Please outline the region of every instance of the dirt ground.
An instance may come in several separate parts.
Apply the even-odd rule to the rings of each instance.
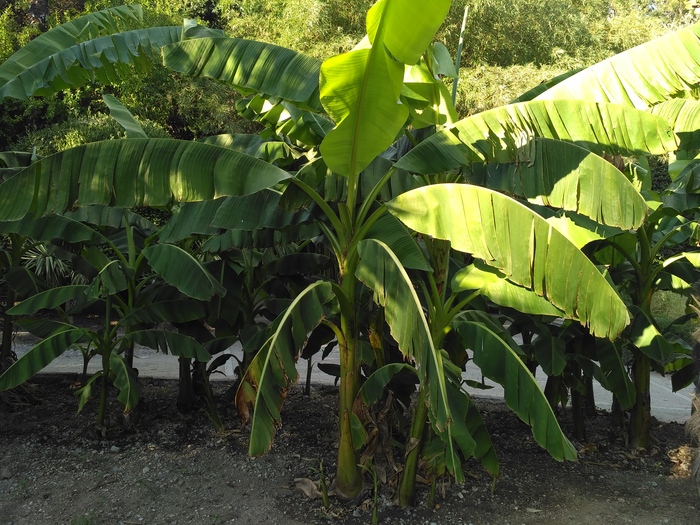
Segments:
[[[202,409],[183,415],[175,409],[176,383],[170,380],[142,379],[144,407],[135,431],[123,431],[117,417],[106,439],[98,436],[93,428],[95,400],[79,415],[74,391],[75,376],[41,375],[32,380],[41,403],[18,407],[0,406],[0,523],[16,525],[43,524],[302,524],[371,524],[373,496],[371,481],[357,502],[343,504],[331,498],[331,507],[325,510],[320,499],[310,499],[297,486],[304,477],[316,482],[321,459],[328,479],[333,475],[337,434],[335,419],[336,389],[318,386],[306,397],[299,386],[290,392],[283,410],[283,423],[271,452],[262,458],[247,459],[247,429],[241,429],[232,407],[224,401],[225,382],[214,383],[222,417],[230,431],[217,435]],[[700,497],[688,477],[689,450],[683,427],[678,424],[656,424],[653,431],[653,450],[632,455],[609,432],[609,415],[601,413],[587,421],[587,441],[575,444],[581,458],[575,463],[557,463],[535,444],[528,429],[499,402],[478,401],[502,463],[502,475],[491,493],[492,481],[475,461],[465,463],[466,484],[439,483],[433,507],[428,508],[428,487],[419,484],[416,508],[404,510],[391,503],[396,484],[390,481],[378,490],[378,523],[471,525],[572,524],[698,525],[700,521]],[[562,426],[568,434],[570,427],[567,414],[561,414]]]

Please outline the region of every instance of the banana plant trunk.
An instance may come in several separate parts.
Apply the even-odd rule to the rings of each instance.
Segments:
[[[12,338],[14,327],[13,318],[5,312],[13,307],[17,297],[13,289],[6,282],[7,292],[3,316],[3,327],[2,346],[0,350],[0,357],[3,363],[9,365],[8,361],[12,356]],[[26,238],[16,234],[10,234],[9,237],[11,244],[11,267],[18,266],[21,262],[22,248],[25,242]]]
[[[421,450],[423,445],[428,409],[426,398],[426,387],[421,385],[418,402],[414,411],[411,429],[407,445],[407,450],[403,472],[401,478],[399,490],[399,504],[403,507],[412,506],[414,497],[416,473]],[[427,278],[433,283],[434,295],[432,299],[436,305],[444,303],[451,245],[449,240],[431,239],[426,239],[426,245],[434,273]],[[436,327],[437,319],[431,319],[433,333],[431,334],[436,347],[441,347],[445,331],[442,326]]]
[[[415,484],[417,467],[427,418],[426,389],[421,387],[418,401],[414,412],[410,435],[407,445],[407,452],[403,471],[401,477],[399,492],[399,505],[402,507],[412,506],[415,492]]]
[[[632,380],[636,393],[635,402],[631,411],[628,435],[628,444],[632,449],[641,448],[647,448],[650,440],[651,415],[650,386],[651,358],[634,346],[633,351]],[[650,226],[644,226],[638,230],[637,235],[640,253],[638,283],[639,289],[634,297],[641,311],[648,319],[652,319],[651,306],[654,290],[649,278],[652,273],[652,268],[654,264],[651,245],[653,230]]]
[[[633,351],[634,357],[634,363],[632,369],[633,382],[636,392],[636,397],[634,406],[632,407],[629,432],[629,444],[631,448],[647,448],[650,438],[651,417],[650,406],[650,377],[651,363],[650,358],[637,349]]]
[[[110,368],[109,357],[104,351],[102,354],[102,363],[103,375],[101,379],[101,388],[97,419],[97,426],[104,436],[106,433],[106,429],[104,424],[105,420],[107,403],[107,398],[110,380],[109,379]]]
[[[12,337],[14,328],[12,316],[6,313],[8,309],[13,307],[16,297],[15,292],[7,285],[7,294],[5,302],[5,306],[3,316],[3,327],[2,346],[0,352],[0,357],[3,363],[7,363],[12,355]]]
[[[339,439],[337,469],[335,484],[336,493],[342,498],[347,499],[355,498],[361,491],[363,484],[363,480],[359,465],[359,456],[353,440],[352,428],[353,406],[359,390],[358,364],[358,345],[356,329],[355,309],[355,271],[357,264],[357,256],[347,261],[341,284],[342,289],[348,300],[346,304],[351,305],[352,311],[341,311],[340,322],[340,329],[344,339],[339,342],[340,366],[339,423]]]
[[[580,441],[585,440],[585,428],[584,395],[575,387],[571,389],[572,412],[573,428],[573,432],[574,438]],[[581,379],[581,372],[580,367],[577,363],[573,363],[573,369],[574,381],[579,382]]]

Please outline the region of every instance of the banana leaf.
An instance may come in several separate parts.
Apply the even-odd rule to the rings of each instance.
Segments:
[[[58,53],[88,40],[130,29],[139,25],[142,20],[142,10],[140,5],[134,4],[109,8],[82,16],[54,28],[36,37],[25,45],[0,65],[0,88],[28,69]]]
[[[406,272],[397,258],[385,244],[369,238],[357,245],[360,258],[356,272],[357,278],[373,290],[374,302],[384,307],[385,318],[393,336],[406,359],[415,361],[415,366],[422,388],[426,390],[429,418],[434,429],[446,446],[446,466],[460,483],[464,478],[459,451],[466,457],[470,457],[474,452],[476,444],[467,427],[463,418],[453,417],[454,398],[457,394],[454,383],[447,381],[444,370],[448,359],[442,351],[434,347],[430,330],[420,301]]]
[[[453,323],[453,327],[465,343],[474,353],[473,360],[480,369],[483,375],[503,386],[506,404],[526,423],[530,425],[536,442],[550,453],[557,460],[576,460],[576,450],[562,432],[550,405],[536,381],[515,350],[513,343],[509,344],[503,336],[504,330],[484,312],[470,310],[459,313]]]
[[[256,192],[290,177],[286,172],[252,157],[219,147],[193,142],[168,139],[124,139],[104,141],[78,146],[41,159],[0,186],[0,220],[18,220],[29,214],[35,218],[51,213],[60,214],[80,206],[98,204],[120,207],[147,206],[165,206],[177,202],[208,200],[228,195],[242,195]]]
[[[630,336],[635,346],[652,360],[663,365],[671,363],[676,357],[675,351],[673,346],[656,327],[652,318],[651,318],[641,310],[637,308],[632,308],[637,312],[630,328]]]
[[[418,245],[415,239],[403,224],[391,214],[385,214],[378,219],[367,232],[366,237],[380,241],[387,245],[391,251],[399,260],[404,268],[428,271],[432,271],[432,268]]]
[[[547,138],[534,138],[522,147],[516,162],[486,164],[483,184],[490,188],[512,195],[522,196],[535,203],[578,213],[588,217],[601,224],[626,229],[637,229],[648,215],[648,207],[644,199],[626,176],[611,163],[585,149],[574,144]]]
[[[483,296],[487,297],[493,302],[501,306],[513,308],[519,311],[535,315],[545,315],[557,317],[563,317],[564,313],[548,301],[532,291],[509,282],[502,273],[479,262],[478,262],[456,271],[451,284],[451,288],[454,292],[473,290],[479,290]]]
[[[636,397],[636,393],[634,385],[631,380],[621,357],[621,349],[614,343],[604,339],[597,339],[595,349],[598,359],[603,377],[599,378],[601,385],[612,392],[618,400],[622,408],[629,409],[634,405]]]
[[[472,254],[503,273],[509,281],[524,287],[547,299],[570,318],[577,319],[599,336],[614,339],[630,321],[626,306],[613,287],[583,253],[541,217],[513,199],[492,190],[463,184],[438,184],[410,191],[387,203],[389,210],[410,228],[420,233],[441,239],[449,239],[454,249]]]
[[[87,334],[86,330],[71,327],[46,338],[32,348],[9,367],[0,377],[0,391],[8,390],[22,384],[53,361],[74,344],[80,341]]]
[[[321,143],[320,150],[328,167],[336,173],[353,179],[379,154],[392,144],[406,122],[409,112],[405,104],[399,104],[399,97],[402,91],[405,65],[415,64],[429,45],[450,5],[449,0],[436,0],[431,3],[431,8],[426,11],[424,3],[418,0],[407,0],[400,2],[381,0],[374,5],[367,14],[367,39],[351,51],[328,59],[321,65],[320,84],[320,98],[324,108],[336,124]]]
[[[0,101],[7,97],[25,100],[32,96],[45,96],[65,89],[78,87],[92,81],[97,80],[104,84],[116,83],[123,79],[123,75],[133,66],[144,71],[150,67],[152,59],[159,56],[162,46],[183,40],[183,28],[179,26],[167,26],[126,31],[81,42],[59,49],[51,55],[37,60],[29,56],[26,64],[11,69],[0,86]]]
[[[672,99],[660,103],[649,109],[650,113],[666,119],[669,123],[679,139],[678,151],[676,151],[676,156],[694,157],[700,149],[700,101],[687,99]]]
[[[670,98],[684,98],[700,83],[700,23],[689,27],[684,28],[623,52],[590,67],[560,82],[540,95],[537,99],[581,99],[627,105],[643,110]]]
[[[113,384],[119,391],[117,398],[125,407],[124,413],[128,413],[137,405],[140,395],[140,387],[136,373],[126,362],[122,356],[118,355],[111,355],[109,359],[110,369],[114,375]]]
[[[129,310],[128,314],[121,319],[121,324],[125,326],[135,326],[146,323],[158,323],[162,322],[179,323],[201,319],[206,317],[206,310],[202,302],[190,299],[175,299],[145,304],[142,306],[133,308]]]
[[[148,138],[144,130],[129,111],[116,97],[107,94],[103,94],[102,97],[105,103],[108,107],[112,118],[125,129],[127,138]]]
[[[30,297],[9,309],[7,313],[11,315],[31,315],[43,309],[52,309],[63,305],[68,301],[74,300],[87,299],[86,293],[90,287],[87,285],[69,285],[50,289],[37,294]]]
[[[25,219],[17,221],[0,222],[0,233],[6,234],[13,233],[43,241],[50,241],[54,239],[59,239],[68,243],[79,243],[84,242],[96,245],[107,243],[107,238],[90,227],[70,218],[57,215],[53,215],[37,219]]]
[[[319,76],[320,62],[316,59],[286,48],[263,42],[233,38],[203,38],[174,43],[163,49],[164,64],[169,68],[187,75],[197,77],[202,76],[222,81],[246,93],[256,92],[268,97],[273,97],[289,101],[300,107],[319,112],[323,111],[319,99]]]
[[[468,117],[426,139],[397,162],[396,166],[411,172],[425,174],[438,173],[470,165],[474,162],[539,162],[538,158],[528,158],[528,150],[523,148],[532,138],[540,137],[573,143],[598,155],[615,154],[630,156],[653,154],[663,154],[676,149],[677,145],[675,136],[667,120],[640,110],[619,105],[598,103],[581,100],[536,100],[499,107]],[[557,173],[555,181],[561,177],[561,171]]]
[[[100,227],[105,227],[119,229],[127,226],[132,226],[147,235],[154,233],[159,229],[151,221],[139,214],[129,209],[102,205],[93,205],[89,206],[82,206],[76,209],[66,212],[64,216],[70,219]]]
[[[227,291],[202,264],[186,251],[176,246],[168,244],[155,244],[145,249],[143,253],[153,269],[157,273],[168,283],[177,288],[184,294],[195,299],[208,300],[215,295],[223,296]]]
[[[547,81],[542,82],[511,101],[510,103],[526,102],[534,99],[539,95],[563,81],[583,70],[583,68],[578,68],[557,76]]]
[[[336,306],[336,300],[330,283],[318,281],[305,289],[274,322],[270,329],[270,336],[256,355],[247,370],[236,395],[236,407],[244,425],[252,420],[249,454],[254,457],[263,454],[269,450],[277,427],[281,420],[280,409],[289,385],[297,380],[296,359],[307,339],[309,333],[325,318],[329,316]],[[251,419],[250,411],[251,407],[255,408]]]
[[[206,362],[210,360],[211,356],[203,346],[193,338],[183,334],[161,330],[142,330],[127,333],[123,336],[125,340],[133,342],[162,352],[166,354],[170,353],[175,356],[180,357],[194,359],[201,362]]]
[[[124,267],[121,261],[117,260],[113,260],[103,267],[99,272],[97,276],[87,288],[85,292],[89,299],[105,298],[118,293],[127,289],[128,285],[129,275],[133,270]]]
[[[202,252],[219,253],[225,252],[233,248],[242,249],[252,249],[259,250],[297,242],[302,242],[320,236],[322,232],[316,223],[311,223],[285,229],[284,231],[271,229],[263,229],[252,231],[244,231],[230,230],[218,235],[211,236],[202,246]]]

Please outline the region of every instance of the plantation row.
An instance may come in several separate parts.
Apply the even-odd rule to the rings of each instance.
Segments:
[[[167,69],[189,77],[214,79],[239,93],[235,108],[255,133],[217,134],[194,141],[152,136],[117,98],[106,93],[101,98],[127,137],[82,144],[47,156],[15,151],[1,152],[0,225],[5,241],[3,278],[6,285],[0,391],[15,389],[70,347],[80,347],[86,361],[99,359],[102,370],[82,380],[78,409],[97,396],[99,429],[104,427],[107,387],[115,385],[126,418],[138,404],[140,384],[132,366],[135,343],[179,356],[181,405],[203,396],[214,424],[221,426],[207,381],[228,356],[222,351],[240,340],[245,355],[238,365],[237,410],[251,429],[249,453],[258,456],[271,447],[287,388],[297,379],[296,359],[337,348],[340,355],[336,494],[350,498],[359,494],[371,455],[372,406],[392,400],[392,410],[411,410],[399,496],[401,505],[411,505],[418,466],[429,481],[447,473],[462,482],[462,461],[475,456],[495,479],[499,474],[498,459],[485,424],[462,384],[461,372],[471,359],[488,378],[504,386],[506,404],[531,427],[535,440],[557,460],[575,460],[577,452],[560,428],[552,408],[571,399],[576,437],[581,436],[593,378],[614,393],[616,415],[629,410],[629,446],[645,448],[650,441],[650,370],[672,373],[675,389],[696,381],[691,344],[659,325],[652,312],[652,299],[659,290],[679,294],[688,304],[688,313],[669,325],[686,324],[697,315],[694,283],[700,281],[695,173],[699,143],[700,25],[689,26],[578,72],[565,73],[520,95],[515,101],[459,120],[455,94],[442,79],[460,79],[449,49],[433,39],[451,9],[450,0],[435,0],[430,11],[414,0],[380,0],[367,11],[366,36],[351,50],[324,60],[260,41],[227,37],[224,32],[186,19],[183,26],[145,27],[140,6],[119,6],[82,16],[37,36],[0,65],[0,103],[114,82],[161,59]],[[37,266],[23,264],[25,254],[41,245],[80,277],[69,284],[45,282]],[[18,361],[13,359],[10,336],[16,323],[42,340]],[[74,313],[99,311],[104,327],[92,330],[72,323]],[[661,188],[651,174],[659,156],[668,156],[670,178]],[[549,377],[544,393],[532,376],[539,366]]]

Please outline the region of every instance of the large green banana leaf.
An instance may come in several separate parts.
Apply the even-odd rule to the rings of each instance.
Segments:
[[[509,344],[499,332],[503,332],[502,328],[495,324],[488,315],[483,312],[471,310],[462,312],[455,318],[453,325],[455,330],[466,344],[474,353],[473,361],[480,369],[483,375],[503,386],[506,404],[525,422],[530,425],[536,442],[550,453],[556,460],[576,460],[576,451],[562,432],[550,405],[533,376],[520,358],[513,345]]]
[[[51,213],[63,213],[80,206],[98,204],[120,207],[147,206],[165,206],[175,202],[210,200],[223,196],[249,194],[271,186],[290,177],[285,171],[252,157],[219,147],[193,142],[168,139],[124,139],[91,143],[66,150],[45,158],[33,164],[0,186],[0,220],[18,220],[28,214],[37,217]]]
[[[145,249],[143,253],[153,269],[169,284],[177,288],[184,294],[195,299],[208,300],[215,295],[223,296],[227,291],[198,260],[184,250],[176,246],[168,244],[155,244]]]
[[[499,107],[471,116],[458,122],[453,126],[437,133],[421,143],[397,162],[397,167],[416,173],[428,174],[437,173],[469,165],[473,162],[531,162],[523,148],[531,138],[540,137],[574,143],[598,155],[609,154],[636,155],[661,154],[676,150],[676,138],[667,120],[637,109],[619,105],[598,103],[581,100],[536,100]]]
[[[119,228],[126,228],[126,226],[133,226],[147,235],[154,233],[159,229],[153,223],[144,217],[126,208],[121,208],[103,205],[92,205],[90,206],[82,206],[76,209],[66,212],[64,216],[70,219],[100,227]]]
[[[31,315],[43,309],[52,309],[60,306],[69,301],[81,300],[87,298],[86,293],[89,288],[89,285],[70,285],[66,286],[54,288],[41,292],[26,299],[8,310],[9,315]]]
[[[528,207],[544,218],[578,248],[582,248],[590,243],[618,235],[626,230],[617,227],[609,226],[596,222],[585,216],[570,212],[566,212],[528,203]]]
[[[214,253],[224,252],[233,248],[247,249],[245,248],[262,249],[307,240],[318,236],[322,233],[317,223],[310,223],[282,230],[270,229],[262,229],[251,231],[230,230],[218,235],[211,236],[202,246],[202,251]]]
[[[385,214],[377,220],[367,232],[366,238],[374,239],[383,242],[399,260],[404,268],[432,271],[432,268],[418,245],[414,237],[397,218],[389,214]]]
[[[530,290],[512,283],[507,280],[503,274],[479,261],[456,272],[451,283],[451,287],[453,291],[479,290],[483,296],[487,297],[493,302],[499,305],[511,308],[534,315],[545,315],[559,317],[563,317],[564,313],[547,300]]]
[[[393,143],[408,117],[408,108],[398,103],[404,76],[404,65],[389,57],[380,39],[370,48],[359,49],[327,59],[321,67],[320,90],[321,102],[328,113],[336,123],[336,127],[327,134],[320,147],[326,165],[333,171],[344,176],[356,176],[380,153]]]
[[[682,98],[700,84],[700,23],[661,37],[616,55],[562,81],[538,96],[537,99],[580,99],[628,105],[641,109],[645,109],[669,98]]]
[[[24,317],[16,320],[18,326],[23,330],[39,338],[44,339],[46,338],[64,331],[76,328],[74,325],[59,321],[42,318],[37,319]]]
[[[295,152],[291,146],[286,142],[278,138],[277,134],[274,135],[274,139],[271,137],[265,139],[259,134],[222,134],[199,139],[199,142],[210,144],[235,150],[280,166],[284,166],[292,162],[295,158]],[[316,115],[314,114],[304,110],[305,115]]]
[[[414,360],[421,387],[426,390],[431,423],[446,446],[446,465],[459,483],[464,478],[457,446],[467,458],[473,454],[476,444],[463,419],[454,417],[452,410],[455,385],[447,381],[444,370],[446,357],[440,349],[435,348],[428,323],[424,315],[422,306],[409,277],[398,259],[384,243],[368,238],[357,246],[360,258],[356,272],[357,278],[373,290],[374,301],[384,307],[386,321],[402,353],[410,360]]]
[[[653,320],[645,313],[641,310],[634,308],[636,315],[630,327],[630,335],[635,346],[643,353],[656,362],[665,365],[673,361],[676,357],[673,346],[656,327]]]
[[[486,164],[484,183],[487,187],[512,195],[522,196],[535,203],[578,213],[589,217],[598,223],[623,229],[634,229],[639,227],[647,216],[648,208],[645,200],[625,175],[611,163],[585,149],[574,144],[547,138],[534,138],[521,148],[516,162]]]
[[[128,276],[133,270],[125,268],[120,260],[112,260],[102,268],[89,286],[85,293],[90,299],[105,298],[114,295],[127,289],[129,285],[128,280]]]
[[[615,343],[604,339],[600,339],[596,341],[595,350],[601,366],[601,372],[603,376],[601,379],[601,384],[613,393],[620,403],[621,407],[625,409],[629,409],[635,404],[636,393],[634,385],[631,380],[621,357],[622,351]]]
[[[120,324],[124,326],[136,326],[140,324],[165,322],[176,323],[182,323],[205,318],[207,314],[204,304],[200,301],[189,299],[174,299],[148,303],[143,305],[129,310],[128,314],[122,318]]]
[[[0,152],[0,182],[5,181],[21,171],[39,158],[35,153],[11,151]]]
[[[167,243],[173,243],[186,239],[194,234],[205,235],[209,236],[217,234],[219,230],[211,225],[214,216],[225,198],[209,200],[194,203],[184,203],[174,209],[172,216],[161,230],[158,236],[160,242]]]
[[[539,95],[549,89],[566,79],[583,70],[583,68],[580,68],[568,71],[549,80],[540,83],[535,86],[511,101],[510,103],[526,102],[534,99]]]
[[[32,348],[9,367],[0,377],[0,391],[8,390],[22,384],[53,361],[71,346],[81,340],[86,334],[86,330],[71,327],[46,338]]]
[[[54,28],[36,37],[17,51],[0,66],[0,92],[6,84],[26,70],[36,66],[40,62],[47,59],[54,55],[88,40],[116,33],[140,25],[142,18],[142,10],[140,5],[125,5],[110,8],[85,15]],[[25,92],[26,97],[32,95]]]
[[[230,197],[224,200],[213,218],[212,223],[213,227],[251,231],[263,228],[281,229],[309,222],[313,222],[315,219],[312,212],[306,208],[288,214],[281,207],[280,202],[282,194],[273,190],[265,190],[249,195],[238,197]]]
[[[473,255],[499,270],[510,280],[544,297],[571,318],[577,319],[597,336],[615,338],[629,322],[629,315],[626,307],[611,284],[579,249],[537,214],[511,198],[489,189],[463,184],[440,184],[417,189],[403,194],[386,204],[390,211],[410,228],[420,233],[451,241],[453,248]]]
[[[163,48],[164,64],[169,68],[191,76],[202,76],[217,79],[245,92],[255,92],[289,101],[301,107],[319,112],[323,110],[319,100],[319,78],[320,62],[316,59],[295,51],[263,42],[233,38],[206,38],[179,42]]]
[[[250,195],[183,204],[174,213],[159,235],[161,242],[175,242],[189,237],[192,233],[205,234],[216,234],[220,228],[242,231],[254,231],[266,228],[283,230],[316,220],[310,210],[304,209],[294,212],[287,212],[280,207],[281,193],[271,189],[260,191]]]
[[[550,332],[547,337],[538,336],[532,347],[537,362],[548,377],[555,376],[561,376],[567,366],[566,343],[562,338],[554,336]]]
[[[115,354],[110,356],[110,370],[114,375],[113,384],[119,390],[118,399],[125,407],[125,413],[129,412],[137,405],[140,395],[140,387],[136,373],[133,368],[128,365],[122,356]]]
[[[123,72],[128,70],[132,65],[143,68],[149,67],[151,58],[158,56],[162,47],[168,44],[179,41],[183,38],[183,28],[179,26],[168,26],[127,31],[86,41],[58,51],[52,55],[37,61],[17,72],[0,87],[0,101],[7,97],[25,100],[34,95],[45,96],[67,88],[74,88],[96,79],[105,84],[119,82],[123,77]]]
[[[405,64],[415,64],[428,46],[449,8],[450,0],[434,0],[428,10],[420,0],[380,0],[369,11],[367,17],[368,45],[360,45],[355,50],[328,59],[321,65],[320,86],[321,103],[337,126],[327,134],[320,147],[326,163],[332,171],[353,178],[393,142],[408,118],[408,108],[399,102],[403,84]]]
[[[277,426],[281,420],[280,409],[289,384],[299,379],[295,364],[297,357],[307,339],[308,335],[323,319],[328,317],[336,307],[336,300],[329,282],[318,281],[302,291],[282,314],[275,321],[271,327],[271,335],[257,354],[247,370],[236,395],[236,405],[243,424],[251,421],[250,408],[254,406],[249,449],[249,455],[256,456],[263,454],[269,450]]]
[[[0,222],[0,233],[15,233],[26,237],[30,237],[37,240],[49,241],[53,239],[60,239],[65,242],[72,243],[86,242],[97,245],[107,243],[107,238],[90,227],[75,220],[65,217],[57,215],[52,215],[36,219],[25,219],[18,221],[14,221]]]
[[[141,126],[136,120],[131,113],[116,97],[104,93],[102,97],[109,110],[112,118],[125,129],[127,138],[148,138],[145,132]]]
[[[24,266],[12,266],[11,261],[3,261],[4,271],[3,279],[20,298],[32,296],[36,294],[47,290],[48,286],[44,281],[36,276],[36,274],[30,271]]]
[[[653,114],[667,119],[679,139],[678,151],[675,155],[684,154],[688,159],[688,155],[691,159],[700,148],[700,101],[688,99],[672,99],[660,103],[650,108],[649,112]]]
[[[427,10],[425,3],[418,0],[379,0],[368,12],[366,22],[367,35],[372,46],[384,45],[391,55],[402,63],[410,65],[415,64],[428,47],[432,40],[435,33],[442,24],[450,6],[450,0],[433,0]]]

